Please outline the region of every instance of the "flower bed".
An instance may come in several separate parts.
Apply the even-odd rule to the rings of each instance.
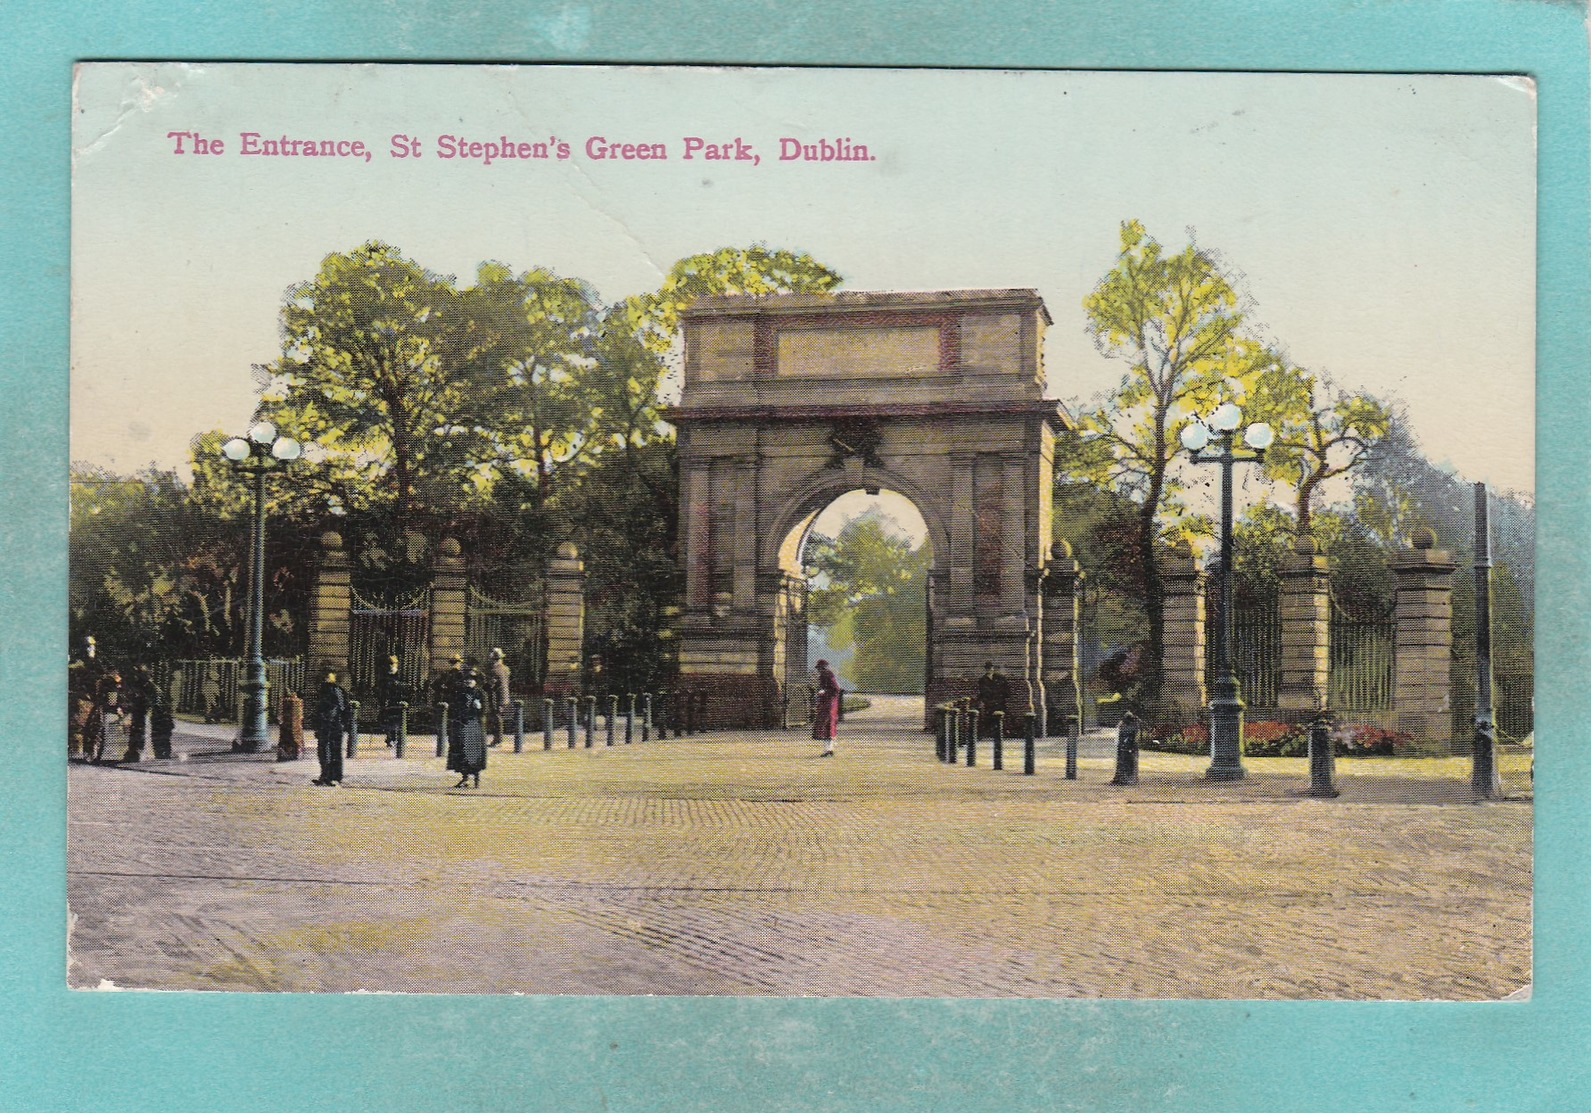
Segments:
[[[1246,723],[1244,755],[1252,757],[1303,757],[1308,755],[1309,728],[1307,724],[1270,720],[1260,720]],[[1405,734],[1369,725],[1333,725],[1331,735],[1336,755],[1346,757],[1391,756],[1409,743],[1410,738]],[[1153,729],[1143,747],[1150,750],[1191,755],[1207,755],[1209,750],[1209,727],[1204,722],[1181,726],[1161,726]]]

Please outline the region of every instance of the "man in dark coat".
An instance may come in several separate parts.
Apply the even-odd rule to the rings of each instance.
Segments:
[[[129,731],[127,748],[122,758],[124,762],[136,762],[141,760],[147,734],[150,708],[150,695],[156,688],[147,666],[139,665],[134,671],[124,698],[124,708],[129,720]]]
[[[505,662],[501,648],[493,648],[489,654],[487,672],[484,684],[486,707],[486,730],[491,735],[490,744],[496,746],[501,744],[504,731],[504,723],[509,714],[511,670]]]
[[[111,723],[120,717],[122,709],[122,678],[114,668],[106,668],[97,676],[95,687],[95,697],[91,720],[95,727],[92,762],[99,763],[103,760],[104,751],[111,733]]]
[[[460,772],[459,782],[454,786],[462,788],[473,780],[473,786],[479,787],[479,773],[487,766],[487,746],[482,720],[487,700],[481,686],[479,673],[473,667],[463,671],[463,680],[450,705],[447,770]]]
[[[1009,714],[1009,684],[1006,676],[994,668],[993,662],[985,662],[983,676],[978,680],[976,698],[979,715],[979,730],[992,736],[995,713]]]
[[[338,684],[336,670],[329,667],[325,670],[316,703],[314,725],[317,741],[317,756],[320,766],[320,777],[311,782],[320,786],[339,786],[343,778],[343,760],[346,734],[350,727],[352,708],[346,691]]]
[[[96,656],[95,638],[87,637],[81,655],[69,662],[68,673],[68,693],[69,755],[87,760],[91,757],[98,740],[99,723],[95,715],[99,668]]]
[[[400,703],[407,699],[405,682],[399,670],[399,659],[395,656],[388,657],[386,670],[377,683],[377,698],[381,713],[381,722],[386,744],[389,748],[395,745],[401,714]]]

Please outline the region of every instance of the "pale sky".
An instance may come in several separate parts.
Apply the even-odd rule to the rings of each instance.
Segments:
[[[1300,365],[1405,402],[1429,456],[1499,488],[1533,492],[1535,95],[1526,80],[1477,76],[1281,75],[966,71],[266,65],[167,66],[111,63],[79,70],[74,135],[71,456],[120,469],[183,463],[191,436],[214,426],[241,432],[256,398],[249,367],[277,356],[277,314],[284,289],[315,274],[322,256],[380,238],[427,267],[469,282],[482,259],[586,278],[609,302],[653,287],[678,257],[751,241],[808,252],[841,273],[851,291],[1025,286],[1038,289],[1055,321],[1045,342],[1050,395],[1077,404],[1112,388],[1125,369],[1094,352],[1080,304],[1117,257],[1119,222],[1136,217],[1173,252],[1191,230],[1244,276],[1265,332]],[[437,159],[441,135],[571,143],[568,160]],[[240,133],[365,142],[372,159],[240,156]],[[866,143],[871,162],[779,161],[780,138]],[[584,149],[589,137],[665,144],[667,161],[595,161]],[[686,137],[749,145],[762,162],[684,160]],[[224,155],[175,154],[168,132],[194,132],[227,145]],[[391,158],[391,136],[421,139],[420,158]]]

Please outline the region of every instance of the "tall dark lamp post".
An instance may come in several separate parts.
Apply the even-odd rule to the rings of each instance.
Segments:
[[[297,459],[302,451],[300,444],[290,437],[279,436],[274,424],[262,420],[249,430],[247,438],[235,437],[222,444],[221,452],[238,472],[252,479],[254,491],[254,513],[252,537],[250,591],[248,602],[248,638],[246,675],[242,686],[244,705],[237,752],[258,752],[267,749],[267,698],[268,686],[262,652],[265,506],[265,476],[269,471]]]
[[[1233,629],[1232,600],[1233,465],[1237,462],[1260,462],[1274,435],[1269,425],[1260,421],[1247,426],[1241,441],[1253,452],[1244,454],[1234,450],[1234,439],[1243,419],[1239,405],[1229,402],[1217,406],[1207,419],[1196,417],[1183,430],[1179,438],[1194,462],[1221,464],[1221,514],[1219,604],[1221,616],[1215,677],[1210,705],[1211,733],[1211,763],[1204,778],[1219,781],[1234,781],[1247,777],[1241,762],[1244,736],[1244,707],[1232,657]],[[1203,451],[1213,442],[1219,449],[1208,454]]]

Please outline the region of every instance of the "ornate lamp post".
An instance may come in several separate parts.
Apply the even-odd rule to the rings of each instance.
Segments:
[[[1220,624],[1215,678],[1210,705],[1211,731],[1211,764],[1204,778],[1229,782],[1247,777],[1241,762],[1244,732],[1244,707],[1232,659],[1233,624],[1232,597],[1233,466],[1235,462],[1260,462],[1274,435],[1269,425],[1260,421],[1247,426],[1242,441],[1253,453],[1234,452],[1234,437],[1243,420],[1239,405],[1229,402],[1217,406],[1207,419],[1196,416],[1183,430],[1179,439],[1196,463],[1220,463],[1222,508],[1220,546],[1221,562],[1219,589]],[[1219,449],[1215,453],[1202,453],[1213,441]]]
[[[248,634],[246,674],[242,689],[244,697],[243,717],[237,751],[258,752],[267,749],[267,682],[262,651],[264,555],[264,501],[266,472],[299,458],[303,449],[295,439],[278,435],[275,425],[263,420],[249,430],[247,438],[234,437],[223,444],[220,451],[239,473],[252,478],[255,498],[252,537],[250,591],[248,602]]]

